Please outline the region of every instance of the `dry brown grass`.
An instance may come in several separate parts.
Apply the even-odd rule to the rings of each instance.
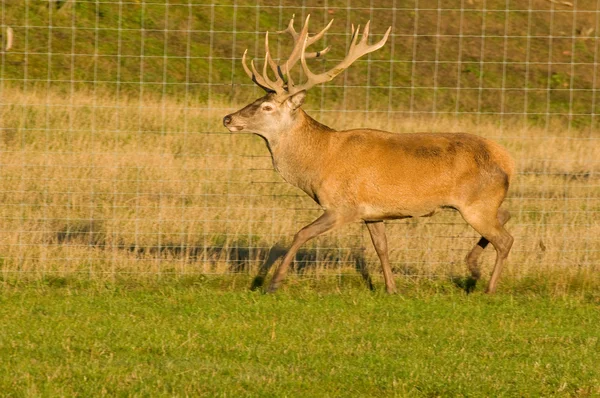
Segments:
[[[228,134],[220,124],[221,117],[233,108],[215,104],[209,109],[199,103],[149,96],[141,98],[117,97],[99,92],[76,92],[71,95],[43,91],[4,89],[2,99],[0,149],[0,269],[4,277],[38,278],[50,274],[71,275],[77,273],[108,279],[124,273],[139,275],[218,273],[256,268],[271,245],[289,242],[294,232],[319,214],[318,206],[271,171],[271,161],[260,137]],[[516,239],[505,276],[518,278],[534,274],[583,274],[597,272],[600,258],[600,147],[589,131],[568,130],[558,126],[545,130],[511,123],[498,124],[458,119],[430,120],[397,118],[389,115],[321,113],[308,111],[318,119],[338,129],[365,126],[400,132],[423,131],[469,131],[498,140],[514,154],[519,170],[505,205],[514,215],[508,226]],[[415,276],[434,275],[445,277],[467,273],[462,259],[478,237],[455,212],[445,212],[433,218],[389,223],[391,254],[396,273]],[[362,224],[355,224],[313,241],[303,256],[306,261],[318,259],[319,266],[306,268],[316,272],[345,272],[354,267],[356,258],[364,255],[371,268],[379,267]],[[489,271],[494,250],[487,250],[483,266]]]

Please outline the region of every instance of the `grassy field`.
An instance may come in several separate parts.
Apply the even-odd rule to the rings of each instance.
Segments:
[[[207,108],[200,103],[183,103],[171,98],[140,99],[107,93],[78,91],[67,97],[51,91],[4,90],[4,99],[10,104],[2,107],[3,134],[0,141],[2,189],[0,193],[0,274],[5,278],[39,279],[49,275],[77,274],[87,278],[111,279],[123,273],[138,277],[160,274],[193,274],[255,271],[272,245],[287,245],[295,232],[320,214],[318,206],[302,193],[282,181],[272,169],[270,158],[260,137],[225,133],[220,125],[221,116],[233,109],[224,106]],[[514,128],[454,119],[419,120],[359,114],[344,118],[314,114],[320,120],[338,129],[364,125],[403,133],[414,131],[470,131],[504,143],[517,160],[518,172],[505,205],[514,214],[508,228],[516,238],[505,276],[517,278],[535,275],[564,275],[566,279],[587,275],[595,281],[600,257],[598,212],[600,208],[599,160],[600,149],[584,132],[556,129],[546,130],[515,124]],[[455,212],[448,211],[429,219],[389,223],[391,257],[398,276],[450,278],[466,274],[463,258],[478,237]],[[298,267],[299,272],[353,273],[358,263],[378,264],[363,225],[355,224],[315,240],[300,257],[308,266]],[[489,270],[494,253],[491,249],[483,256],[484,270]]]
[[[263,261],[289,244],[294,233],[322,213],[317,205],[274,173],[264,141],[252,135],[226,133],[220,119],[260,95],[242,72],[239,58],[246,45],[260,59],[262,31],[283,28],[298,2],[221,2],[217,5],[154,1],[108,2],[8,2],[2,5],[2,24],[14,27],[15,47],[0,59],[0,396],[240,396],[599,396],[600,214],[600,153],[596,97],[597,5],[578,3],[579,13],[545,0],[529,1],[535,12],[523,11],[521,3],[496,0],[441,3],[421,0],[417,12],[413,2],[397,1],[393,10],[356,0],[351,10],[337,1],[303,2],[318,28],[332,16],[338,20],[327,39],[335,50],[314,71],[330,66],[342,56],[348,37],[345,21],[373,20],[376,33],[395,24],[388,46],[352,67],[344,77],[310,93],[305,109],[318,120],[336,129],[371,127],[402,133],[419,131],[476,133],[504,144],[517,160],[517,173],[504,206],[514,215],[507,227],[516,238],[496,296],[464,293],[465,255],[479,238],[455,212],[445,211],[433,218],[387,223],[391,260],[400,295],[384,296],[377,257],[362,224],[351,225],[312,241],[299,253],[289,279],[276,296],[247,291],[251,277]],[[368,292],[358,271],[366,266],[373,274],[377,291]],[[489,248],[482,257],[484,280],[489,274],[495,253]],[[290,44],[274,38],[273,45],[280,57]]]
[[[368,292],[351,279],[330,283],[299,280],[276,295],[263,295],[238,288],[249,282],[240,277],[210,279],[198,278],[159,281],[136,285],[127,280],[110,284],[83,284],[59,278],[44,284],[2,285],[0,292],[0,396],[414,396],[513,396],[530,397],[567,396],[590,397],[600,395],[600,371],[597,360],[600,349],[600,297],[597,293],[559,295],[527,289],[515,295],[466,295],[450,284],[401,284],[402,297]]]

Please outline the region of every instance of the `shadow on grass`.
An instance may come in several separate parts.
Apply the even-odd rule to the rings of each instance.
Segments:
[[[477,279],[474,278],[470,276],[466,276],[468,277],[453,277],[452,276],[451,281],[454,285],[462,290],[464,290],[466,294],[470,294],[471,293],[475,290],[477,283]]]
[[[266,276],[276,262],[286,254],[288,249],[278,243],[272,246],[255,244],[252,248],[246,241],[231,241],[221,244],[206,245],[169,242],[159,245],[147,246],[118,243],[109,243],[106,234],[103,223],[95,220],[73,220],[67,225],[63,225],[49,242],[54,244],[86,246],[107,250],[114,250],[115,246],[119,250],[133,254],[139,258],[168,259],[184,260],[189,263],[203,263],[215,268],[220,262],[228,265],[225,273],[232,274],[246,273],[251,274],[255,269],[257,263],[262,264],[252,284],[251,289],[257,289],[263,286]],[[364,249],[341,250],[336,248],[302,248],[297,253],[291,267],[291,273],[302,274],[309,270],[319,267],[325,269],[336,269],[351,266],[359,273],[369,289],[374,290],[372,279],[368,271],[367,261],[364,256]]]
[[[359,273],[370,290],[374,290],[372,279],[369,273],[367,263],[361,250],[354,250],[350,252],[347,259],[340,259],[339,251],[334,249],[319,249],[319,253],[314,249],[300,249],[295,256],[295,260],[292,265],[292,269],[301,274],[305,268],[312,264],[316,264],[319,256],[326,257],[328,264],[334,264],[349,260],[353,262],[354,269]],[[257,290],[262,288],[268,273],[276,261],[282,257],[287,253],[287,249],[279,245],[273,245],[269,251],[267,258],[261,266],[258,273],[251,284],[251,290]]]
[[[261,264],[249,287],[253,290],[263,289],[268,273],[287,252],[287,247],[277,244],[270,246],[258,243],[251,245],[246,241],[227,241],[220,244],[205,245],[199,244],[186,244],[182,242],[166,242],[160,245],[147,246],[118,243],[110,243],[102,221],[92,220],[74,220],[58,229],[51,242],[55,244],[87,246],[105,250],[117,249],[143,259],[183,260],[188,263],[197,263],[202,264],[213,272],[222,272],[226,274],[241,274],[252,275],[256,270],[257,264]],[[334,270],[342,268],[353,268],[361,277],[368,289],[374,290],[372,278],[369,272],[363,249],[356,248],[342,250],[335,248],[320,247],[299,249],[289,271],[299,275],[318,267],[325,270]],[[478,281],[470,276],[455,276],[450,279],[453,285],[467,294],[474,292]],[[225,264],[226,269],[218,268],[220,264]]]

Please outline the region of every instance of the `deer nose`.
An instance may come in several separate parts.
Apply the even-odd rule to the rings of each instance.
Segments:
[[[226,127],[231,123],[232,119],[233,118],[229,115],[228,115],[223,118],[223,125]]]

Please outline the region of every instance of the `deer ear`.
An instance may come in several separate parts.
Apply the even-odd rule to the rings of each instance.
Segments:
[[[295,110],[299,108],[299,107],[303,105],[306,96],[306,92],[307,91],[303,90],[297,93],[296,93],[290,97],[286,100],[286,104],[293,110]]]

